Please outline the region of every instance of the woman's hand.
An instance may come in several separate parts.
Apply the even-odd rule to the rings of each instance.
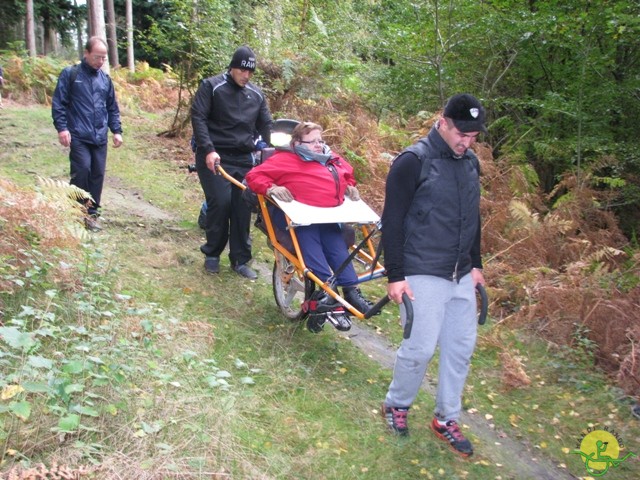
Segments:
[[[354,201],[359,201],[360,199],[360,195],[358,189],[354,186],[348,185],[345,191],[345,196],[351,200]]]
[[[278,186],[274,184],[268,189],[266,193],[271,197],[277,199],[281,201],[289,202],[295,199],[294,198],[290,191],[286,187],[282,186]]]

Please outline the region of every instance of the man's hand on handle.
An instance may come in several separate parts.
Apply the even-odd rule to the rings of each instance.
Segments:
[[[478,268],[473,268],[471,271],[471,275],[473,282],[474,288],[479,284],[483,286],[485,285],[485,281],[482,270]]]
[[[390,299],[398,304],[402,303],[403,301],[402,297],[405,292],[411,301],[415,300],[414,295],[410,287],[408,282],[405,280],[396,282],[392,282],[387,285],[387,294]]]
[[[220,165],[220,157],[218,153],[214,151],[207,154],[206,159],[206,166],[215,174],[219,174],[216,167]]]

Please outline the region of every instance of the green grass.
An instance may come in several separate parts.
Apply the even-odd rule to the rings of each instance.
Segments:
[[[411,412],[412,437],[403,440],[385,434],[378,410],[392,375],[331,329],[315,336],[279,315],[268,281],[247,282],[231,272],[224,256],[219,276],[204,274],[199,246],[203,237],[195,222],[201,196],[198,184],[176,167],[176,152],[155,137],[166,116],[124,116],[125,145],[109,151],[108,174],[124,187],[179,218],[174,222],[156,222],[105,209],[108,229],[90,239],[76,289],[56,287],[44,274],[31,279],[32,287],[14,296],[2,295],[5,324],[28,330],[37,322],[50,333],[38,336],[35,348],[9,347],[0,359],[0,389],[29,379],[43,387],[0,402],[3,408],[20,399],[32,407],[27,420],[0,409],[1,472],[14,465],[59,462],[103,465],[94,478],[118,478],[124,470],[134,479],[154,471],[161,477],[211,478],[215,472],[235,478],[324,479],[411,479],[432,478],[487,479],[525,478],[509,464],[497,465],[491,454],[498,446],[484,444],[471,427],[467,431],[477,448],[471,461],[457,458],[427,430],[434,399],[426,392],[421,392]],[[577,455],[568,453],[590,425],[609,426],[619,432],[629,450],[640,454],[640,429],[629,413],[628,402],[592,364],[588,356],[536,341],[533,332],[511,330],[490,320],[481,330],[463,403],[471,417],[530,447],[530,455],[549,459],[577,477],[587,475]],[[26,187],[35,184],[34,175],[67,179],[69,159],[58,143],[48,109],[41,107],[5,108],[0,117],[0,175]],[[520,356],[532,383],[528,388],[507,390],[502,386],[499,353],[505,348]],[[382,315],[365,322],[396,346],[401,340],[397,306],[388,306]],[[269,271],[273,258],[262,233],[253,232],[255,261]],[[610,473],[610,479],[637,479],[637,461],[628,461]],[[380,297],[385,290],[383,281],[364,286],[369,297]],[[79,424],[60,434],[60,420],[72,420],[79,414]],[[43,292],[57,288],[53,300]],[[437,358],[429,369],[433,379]],[[25,306],[34,312],[21,315]]]

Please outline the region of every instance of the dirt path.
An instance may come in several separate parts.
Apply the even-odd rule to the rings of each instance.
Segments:
[[[540,458],[534,450],[521,442],[511,438],[493,428],[485,421],[482,412],[474,414],[463,413],[461,423],[469,425],[472,432],[480,441],[476,442],[476,449],[484,459],[489,459],[492,463],[502,465],[504,471],[503,479],[526,480],[560,480],[577,478],[545,458]],[[107,176],[103,198],[103,202],[114,217],[119,220],[129,217],[129,221],[142,219],[146,222],[167,222],[168,229],[177,216],[156,207],[147,201],[138,193],[128,189],[116,178]],[[366,355],[386,369],[392,370],[395,357],[395,349],[387,340],[370,329],[355,322],[351,330],[342,334]],[[264,280],[269,283],[271,279],[271,265],[260,264],[255,266]],[[428,377],[421,387],[433,396],[436,390]]]

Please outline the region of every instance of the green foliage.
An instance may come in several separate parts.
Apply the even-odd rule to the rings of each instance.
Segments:
[[[16,97],[26,96],[40,103],[49,103],[54,91],[59,73],[67,65],[51,57],[38,57],[34,59],[29,59],[24,56],[10,55],[0,57],[0,62],[2,62],[6,82],[4,87],[6,92],[16,93]]]
[[[41,24],[45,32],[52,31],[58,34],[63,45],[71,45],[73,37],[72,32],[75,32],[77,19],[87,17],[87,5],[79,5],[71,0],[34,0],[33,4],[35,21]],[[23,24],[26,13],[26,2],[19,0],[4,0],[0,5],[0,42],[0,47],[16,41],[12,34]]]
[[[597,351],[597,344],[589,338],[590,331],[589,328],[582,324],[578,324],[574,323],[574,330],[572,334],[573,342],[571,352],[578,357],[584,357],[584,360],[588,366],[592,366],[596,351]]]
[[[144,37],[139,40],[147,54],[152,54],[177,70],[187,84],[220,71],[226,66],[236,46],[236,40],[231,27],[232,15],[231,2],[220,0],[203,0],[195,3],[187,0],[178,0],[164,3],[165,11],[160,15],[149,18],[150,26]]]
[[[143,62],[139,62],[136,66],[135,73],[127,72],[128,78],[131,83],[136,84],[142,84],[149,80],[153,80],[159,83],[164,82],[170,75],[157,68],[150,67],[149,65]]]
[[[552,191],[563,174],[574,169],[589,171],[606,155],[618,162],[615,172],[596,172],[602,178],[620,179],[624,194],[614,205],[629,236],[638,220],[632,213],[640,204],[638,181],[640,162],[634,138],[639,116],[634,104],[640,67],[640,3],[609,0],[596,5],[578,0],[522,2],[517,1],[399,2],[388,0],[309,1],[279,0],[270,2],[246,0],[172,0],[148,2],[134,1],[136,59],[157,68],[168,64],[184,88],[193,92],[201,78],[223,71],[235,47],[246,42],[256,51],[260,64],[255,76],[277,111],[292,98],[325,102],[341,96],[356,97],[380,118],[394,121],[417,115],[421,111],[437,112],[450,94],[467,90],[480,98],[489,110],[489,141],[496,156],[508,155],[532,166],[545,193]],[[36,1],[36,9],[58,30],[64,41],[69,37],[74,17],[82,13],[66,0]],[[19,20],[25,4],[13,0],[3,3],[0,24],[10,27]],[[38,101],[46,101],[52,78],[39,85],[17,76],[17,87],[9,80],[8,89],[29,85]],[[178,112],[175,122],[186,124],[187,113]],[[124,17],[123,2],[115,2],[119,16]],[[188,105],[188,94],[178,108]],[[4,43],[13,50],[10,37]]]

